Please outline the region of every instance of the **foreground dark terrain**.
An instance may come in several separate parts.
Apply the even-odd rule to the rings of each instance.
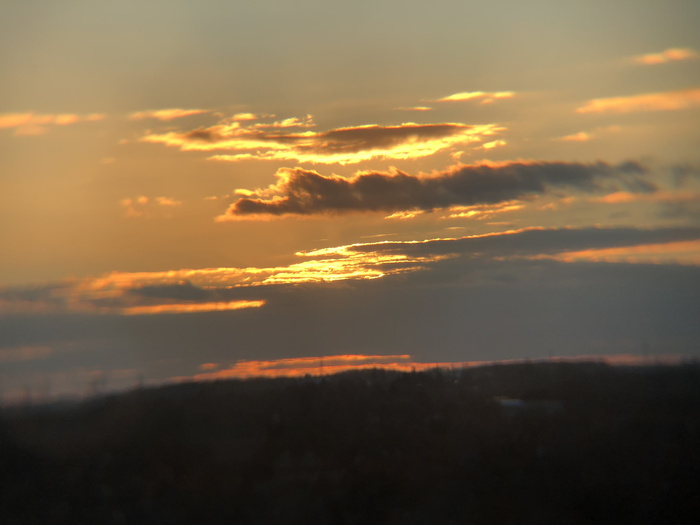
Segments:
[[[696,364],[669,367],[611,367],[600,364],[540,363],[409,373],[374,370],[319,378],[250,380],[184,384],[99,398],[79,404],[5,409],[0,416],[0,521],[4,523],[130,523],[392,524],[625,523],[693,524],[700,513],[700,367]]]

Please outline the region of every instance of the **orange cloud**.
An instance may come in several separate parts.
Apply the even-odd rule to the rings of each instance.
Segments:
[[[225,311],[249,308],[257,308],[262,307],[265,303],[264,299],[256,301],[238,301],[218,302],[196,303],[175,303],[126,307],[121,310],[121,313],[125,315],[144,315],[167,314],[195,313],[200,312]]]
[[[688,48],[669,48],[662,52],[642,55],[638,56],[633,59],[636,63],[646,65],[653,65],[662,64],[673,61],[680,61],[694,59],[698,57],[698,53],[693,50]]]
[[[590,113],[624,113],[644,111],[666,111],[688,109],[700,106],[700,89],[689,89],[677,91],[635,95],[631,96],[594,99],[575,110],[579,113],[583,114]]]
[[[510,91],[498,92],[489,92],[476,91],[472,92],[462,92],[450,95],[436,100],[436,102],[461,102],[473,100],[481,100],[480,104],[488,104],[493,102],[498,99],[511,98],[515,96],[515,93]]]
[[[156,197],[156,201],[159,205],[164,206],[179,206],[183,203],[182,202],[172,198],[168,197],[160,196],[161,197]]]
[[[97,113],[84,115],[70,114],[37,114],[33,112],[27,112],[25,113],[8,113],[0,114],[0,129],[15,128],[14,135],[38,135],[47,133],[51,125],[65,126],[81,122],[95,122],[105,119],[106,115]]]
[[[421,370],[438,366],[438,363],[419,363],[413,362],[410,355],[350,355],[292,358],[273,360],[265,360],[238,361],[230,368],[212,372],[198,374],[192,379],[199,380],[214,380],[232,378],[271,377],[291,377],[327,375],[353,370],[372,369],[378,368],[403,371]]]
[[[32,113],[6,113],[4,114],[0,114],[0,128],[10,128],[22,126],[30,123],[34,120],[35,124],[37,116]]]
[[[494,124],[478,125],[473,126],[455,123],[423,124],[407,123],[391,126],[369,125],[333,129],[325,132],[306,131],[305,128],[314,127],[312,116],[308,115],[303,119],[291,118],[269,123],[262,122],[246,125],[239,120],[224,120],[214,126],[183,132],[151,133],[141,138],[142,142],[159,143],[185,151],[229,151],[234,153],[213,155],[209,160],[234,162],[244,160],[278,160],[330,164],[350,164],[375,159],[410,159],[428,156],[457,145],[478,142],[503,130]]]
[[[210,110],[194,109],[190,109],[170,108],[172,109],[151,110],[136,112],[129,115],[129,120],[134,120],[155,119],[163,121],[168,121],[176,119],[199,114],[208,113]]]
[[[564,262],[579,262],[583,261],[594,262],[625,263],[669,264],[677,264],[700,265],[700,241],[694,239],[693,241],[673,242],[661,244],[650,244],[634,246],[627,246],[598,249],[593,249],[565,252],[551,256],[543,256],[540,258],[547,258]]]
[[[197,374],[192,377],[179,379],[202,381],[264,377],[270,378],[285,377],[322,376],[351,371],[378,369],[403,372],[417,372],[435,369],[448,369],[495,365],[537,362],[603,362],[613,366],[637,366],[665,364],[673,365],[679,362],[684,357],[675,355],[659,356],[641,356],[629,354],[607,355],[560,356],[538,359],[517,359],[485,361],[437,362],[417,362],[409,355],[338,355],[279,359],[275,360],[241,360],[225,369]]]
[[[700,202],[700,194],[689,192],[673,192],[666,191],[649,194],[644,194],[625,192],[616,192],[600,197],[589,199],[592,202],[601,202],[609,204],[615,204],[631,202],[686,202]]]
[[[569,142],[583,142],[588,141],[593,137],[589,133],[583,132],[580,132],[558,138],[554,140]]]

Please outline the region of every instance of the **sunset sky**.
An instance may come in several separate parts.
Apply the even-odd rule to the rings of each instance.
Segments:
[[[531,358],[700,356],[700,7],[698,0],[512,1],[323,0],[193,1],[24,0],[0,6],[0,400],[59,395],[181,379],[295,374],[379,365],[409,370],[429,365]]]

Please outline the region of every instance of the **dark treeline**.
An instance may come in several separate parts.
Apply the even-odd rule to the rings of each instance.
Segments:
[[[405,373],[374,370],[318,378],[238,380],[183,384],[101,397],[78,404],[6,409],[0,415],[0,522],[7,524],[182,523],[343,524],[437,524],[648,523],[671,524],[695,523],[700,511],[700,365],[614,368],[602,364],[528,363],[463,369]]]

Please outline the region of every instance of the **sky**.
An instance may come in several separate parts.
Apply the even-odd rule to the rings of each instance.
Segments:
[[[376,366],[406,370],[523,359],[605,359],[613,363],[700,357],[700,117],[700,4],[694,0],[485,1],[333,0],[185,1],[27,0],[0,4],[0,399],[7,402],[75,395],[177,381],[260,375],[300,375]]]

